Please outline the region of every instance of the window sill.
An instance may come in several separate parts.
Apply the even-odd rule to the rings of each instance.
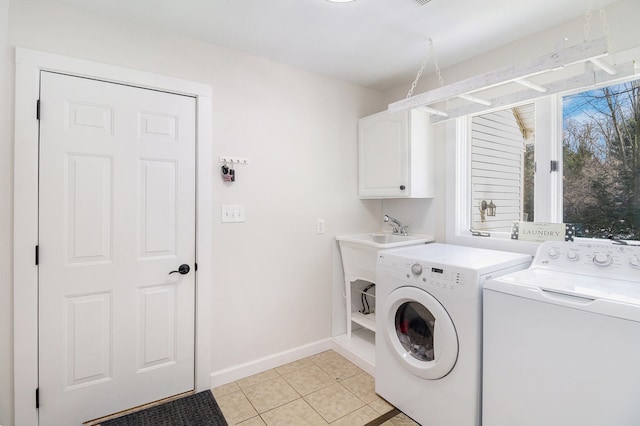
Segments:
[[[446,244],[451,244],[474,247],[496,250],[535,255],[540,243],[538,242],[513,240],[509,238],[489,237],[484,237],[458,234],[453,236],[447,236]]]

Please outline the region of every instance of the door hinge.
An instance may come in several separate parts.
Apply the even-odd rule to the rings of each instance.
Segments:
[[[36,105],[36,119],[39,120],[40,120],[40,101],[38,98]]]
[[[558,161],[556,160],[551,160],[550,163],[550,172],[557,172],[558,170]]]
[[[36,408],[39,408],[39,388],[37,388],[35,392],[35,398]]]
[[[39,247],[37,244],[35,247],[35,265],[39,265]]]

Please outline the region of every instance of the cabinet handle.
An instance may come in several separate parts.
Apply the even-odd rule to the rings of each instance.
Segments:
[[[406,189],[405,185],[400,185],[400,190],[404,191]]]

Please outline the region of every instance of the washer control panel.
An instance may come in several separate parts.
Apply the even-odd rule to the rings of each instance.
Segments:
[[[634,241],[622,242],[591,240],[576,242],[545,242],[539,247],[535,258],[533,262],[532,267],[592,275],[637,280],[640,275],[640,243]]]
[[[431,286],[446,290],[455,291],[464,291],[463,286],[467,280],[464,272],[455,268],[412,260],[407,262],[403,265],[404,273],[404,278],[417,285],[427,287]]]

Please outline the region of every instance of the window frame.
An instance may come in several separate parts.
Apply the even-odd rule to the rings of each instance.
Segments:
[[[446,220],[445,238],[447,243],[525,253],[534,255],[540,243],[528,241],[512,240],[507,232],[491,232],[490,236],[474,236],[471,232],[471,176],[471,125],[472,117],[528,103],[535,102],[535,155],[536,171],[534,183],[534,217],[536,222],[563,223],[563,98],[577,93],[638,80],[640,75],[635,74],[621,79],[563,92],[516,104],[486,110],[476,114],[464,116],[446,122],[445,136],[446,148],[446,163],[455,165],[446,169],[446,197],[445,204]],[[550,172],[550,161],[557,161],[557,172]],[[591,238],[578,238],[585,241]]]
[[[513,106],[504,106],[472,115],[460,117],[446,122],[446,164],[453,164],[454,168],[446,168],[446,211],[448,219],[446,225],[446,241],[449,243],[534,254],[540,243],[527,241],[511,240],[509,232],[491,232],[489,236],[473,236],[471,230],[471,198],[472,194],[471,181],[471,126],[473,117],[508,108]],[[537,166],[534,188],[534,216],[538,222],[562,222],[562,126],[562,95],[551,95],[532,101],[535,105],[535,132],[536,138],[535,161]],[[558,161],[558,171],[546,173],[542,172],[549,165],[552,160]]]

